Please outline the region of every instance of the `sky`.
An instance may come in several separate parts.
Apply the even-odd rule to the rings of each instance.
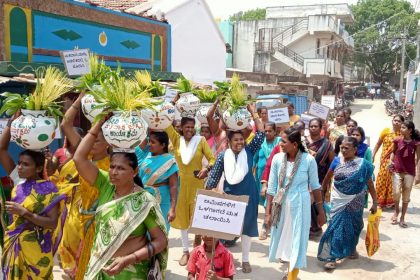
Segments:
[[[257,8],[263,8],[273,6],[280,6],[295,5],[298,3],[299,5],[312,4],[328,4],[341,3],[356,4],[358,0],[206,0],[209,6],[212,11],[214,18],[227,19],[231,15],[235,13],[240,11],[244,11]],[[420,0],[408,0],[414,5],[418,2],[420,2]],[[420,6],[420,3],[417,4]]]

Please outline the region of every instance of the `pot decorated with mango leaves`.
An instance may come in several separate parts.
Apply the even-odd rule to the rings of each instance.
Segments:
[[[252,119],[251,115],[245,106],[243,106],[233,111],[228,109],[224,112],[223,113],[223,120],[227,127],[231,130],[237,131],[245,128],[250,124]]]
[[[163,102],[160,104],[153,107],[155,108],[149,108],[142,110],[142,116],[148,125],[151,130],[159,131],[163,131],[170,126],[174,122],[176,110],[174,105],[169,102]]]
[[[117,111],[113,111],[113,115],[102,125],[102,130],[105,140],[112,146],[114,151],[121,152],[134,152],[135,147],[137,147],[142,141],[146,139],[148,126],[145,120],[140,116],[138,112],[131,111],[129,112]]]
[[[10,127],[11,135],[11,140],[21,147],[25,149],[34,150],[40,150],[44,148],[50,144],[55,138],[56,122],[55,118],[46,115],[46,110],[31,110],[21,109],[21,115],[12,122]]]

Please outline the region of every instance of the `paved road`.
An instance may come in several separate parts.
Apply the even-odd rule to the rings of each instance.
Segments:
[[[325,272],[321,264],[317,261],[316,256],[319,238],[315,240],[310,240],[307,257],[308,266],[299,275],[300,279],[322,280],[337,279],[343,280],[352,279],[362,280],[367,279],[395,279],[401,277],[405,279],[420,279],[420,253],[420,230],[420,189],[413,189],[412,198],[406,219],[409,226],[406,230],[390,224],[391,212],[386,210],[383,215],[380,227],[381,248],[372,258],[367,257],[364,242],[366,231],[362,232],[358,248],[361,257],[357,260],[346,260],[332,273]],[[231,250],[234,256],[237,269],[236,279],[280,279],[287,271],[287,266],[279,263],[268,263],[267,256],[269,240],[261,241],[255,239],[252,246],[250,259],[253,270],[251,274],[243,274],[240,270],[240,242]],[[358,100],[352,105],[353,117],[366,130],[366,134],[370,137],[372,147],[376,142],[380,132],[383,128],[391,125],[391,118],[384,113],[383,101]],[[170,250],[167,275],[166,279],[175,280],[186,279],[187,274],[185,268],[179,266],[177,262],[182,252],[179,230],[170,230]],[[261,227],[263,215],[263,209],[261,208],[258,222]],[[61,274],[56,266],[56,279],[62,279]],[[192,243],[192,234],[190,238]]]

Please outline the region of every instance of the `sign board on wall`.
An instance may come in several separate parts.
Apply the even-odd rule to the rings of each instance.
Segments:
[[[329,113],[330,109],[329,107],[315,102],[311,102],[308,113],[313,116],[315,116],[320,118],[327,121]]]
[[[206,235],[217,238],[230,240],[242,234],[243,223],[247,204],[248,202],[248,196],[236,196],[217,193],[213,191],[203,190],[198,190],[197,193],[195,207],[193,216],[189,230],[190,233]]]
[[[284,124],[289,123],[289,117],[288,110],[287,106],[282,106],[280,107],[273,107],[269,109],[268,110],[268,119],[270,122],[274,122],[276,124]]]
[[[334,109],[335,107],[335,96],[333,95],[322,95],[321,98],[321,104],[330,108],[330,109]]]
[[[75,50],[71,50],[65,51],[60,52],[63,61],[67,72],[69,76],[81,76],[90,73],[89,58],[89,50],[87,49],[79,49]]]

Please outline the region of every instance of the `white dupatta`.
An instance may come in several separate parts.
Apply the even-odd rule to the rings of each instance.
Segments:
[[[191,161],[194,156],[194,155],[201,140],[201,136],[193,136],[187,145],[185,139],[182,135],[180,138],[180,151],[182,162],[184,165],[188,165]]]
[[[230,148],[225,151],[224,158],[224,170],[225,178],[230,185],[234,185],[242,182],[244,178],[248,172],[248,167],[247,154],[245,148],[239,153],[237,159],[234,152]]]

